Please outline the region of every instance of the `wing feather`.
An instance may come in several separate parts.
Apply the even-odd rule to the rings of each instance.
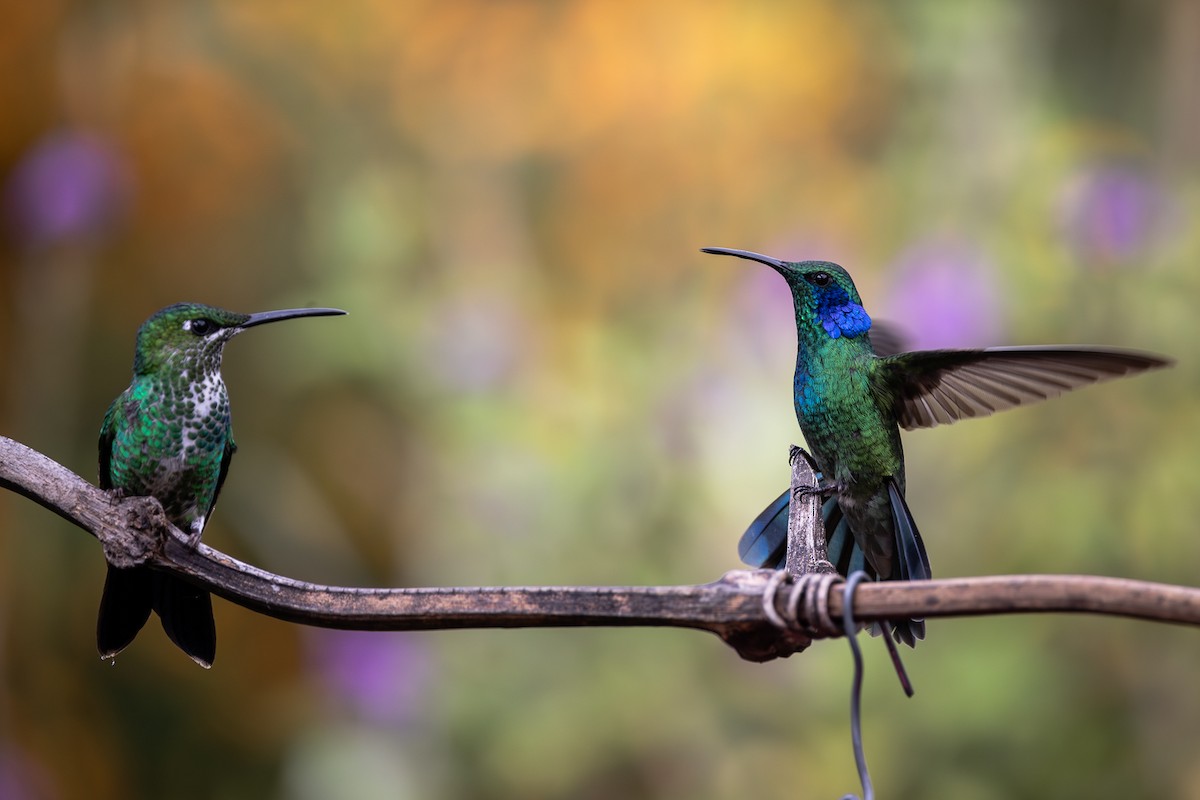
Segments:
[[[222,487],[225,481],[232,458],[237,449],[236,443],[233,437],[232,431],[229,431],[225,447],[222,456],[217,482],[211,499],[206,510],[204,519],[206,523],[210,520]]]
[[[109,407],[105,414],[98,440],[98,484],[101,489],[110,490],[114,488],[112,480],[111,467],[112,448],[115,441],[118,409],[122,397],[118,397]]]
[[[1127,350],[1089,347],[1054,346],[1050,347],[1009,347],[974,350],[943,350],[910,352],[880,359],[881,367],[892,396],[900,425],[907,429],[947,424],[961,419],[985,416],[998,411],[1047,399],[1086,385],[1169,365],[1171,360],[1152,354]]]

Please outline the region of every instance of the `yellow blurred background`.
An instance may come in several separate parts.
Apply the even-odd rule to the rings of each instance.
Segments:
[[[735,544],[745,526],[788,482],[787,444],[799,440],[790,394],[795,342],[788,290],[769,269],[699,254],[700,246],[744,247],[788,259],[826,258],[849,267],[873,316],[898,322],[918,346],[1094,342],[1160,351],[1179,359],[1175,369],[1084,391],[1038,408],[907,436],[909,496],[938,576],[1073,571],[1200,584],[1200,471],[1196,468],[1200,260],[1200,5],[1187,0],[1066,2],[821,0],[628,3],[592,1],[7,2],[0,37],[0,431],[95,479],[95,437],[106,405],[127,384],[136,327],[159,306],[190,299],[247,312],[310,304],[344,307],[351,316],[265,327],[231,345],[224,361],[240,448],[205,541],[245,560],[305,580],[358,585],[643,584],[706,582],[737,566]],[[105,568],[95,541],[24,499],[0,493],[0,798],[830,798],[858,790],[848,732],[849,653],[840,641],[767,666],[744,663],[712,637],[657,628],[356,634],[289,626],[217,600],[219,656],[211,673],[198,669],[152,624],[111,666],[96,658],[93,624]],[[928,640],[906,658],[918,695],[902,697],[878,641],[866,641],[865,743],[876,786],[889,798],[1200,797],[1200,633],[1146,623],[1059,616],[931,622]]]

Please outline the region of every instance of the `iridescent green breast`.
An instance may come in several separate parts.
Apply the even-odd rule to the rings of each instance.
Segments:
[[[108,482],[115,488],[120,488],[133,495],[152,495],[162,503],[169,519],[183,530],[199,534],[218,488],[226,449],[232,446],[228,394],[219,374],[210,373],[196,383],[179,383],[162,381],[152,376],[139,377],[116,400],[106,416],[102,439],[109,438]]]
[[[832,481],[874,484],[881,476],[896,475],[903,482],[903,460],[897,423],[888,414],[873,386],[877,361],[864,338],[809,337],[802,345],[797,361],[794,390],[797,417],[809,447],[822,470]]]

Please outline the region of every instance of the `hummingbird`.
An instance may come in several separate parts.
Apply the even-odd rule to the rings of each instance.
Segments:
[[[196,303],[180,303],[163,308],[148,318],[138,329],[132,381],[107,409],[99,437],[99,487],[129,496],[154,496],[162,505],[168,520],[189,536],[191,546],[197,545],[211,515],[237,445],[232,434],[229,398],[220,370],[224,345],[238,333],[262,324],[300,317],[342,315],[345,311],[329,308],[303,308],[244,314]],[[209,593],[184,580],[146,567],[123,569],[109,565],[98,615],[97,642],[101,658],[110,659],[130,644],[155,610],[169,639],[200,665],[209,669],[215,657],[216,635]]]
[[[703,252],[752,260],[769,266],[785,278],[794,299],[798,344],[793,390],[795,411],[802,432],[818,468],[829,559],[843,575],[861,569],[877,580],[929,580],[932,575],[926,549],[905,499],[906,482],[900,429],[932,427],[1047,399],[1088,384],[1170,365],[1169,358],[1129,350],[1082,346],[1045,346],[891,352],[880,335],[873,346],[872,323],[849,274],[839,265],[824,261],[787,262],[749,251],[703,247]],[[790,491],[786,491],[755,518],[739,542],[739,556],[750,566],[780,568],[785,558]],[[925,635],[923,619],[890,620],[898,639],[912,646]]]

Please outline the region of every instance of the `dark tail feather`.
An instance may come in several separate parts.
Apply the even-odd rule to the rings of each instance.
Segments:
[[[154,578],[153,608],[159,614],[163,628],[170,640],[203,668],[210,668],[215,658],[216,634],[210,596],[208,592],[180,579],[155,573]]]
[[[790,490],[784,492],[762,511],[743,534],[738,547],[739,557],[752,567],[782,568],[786,559],[787,532]],[[932,575],[925,547],[902,494],[893,479],[888,479],[889,499],[897,541],[897,559],[895,573],[885,579],[908,580],[929,580]],[[828,542],[828,558],[840,574],[848,575],[863,569],[875,580],[881,579],[866,560],[864,552],[857,543],[835,497],[831,497],[822,505],[822,515]],[[897,639],[911,646],[926,633],[923,619],[890,620]],[[872,625],[872,633],[878,635],[879,630]]]
[[[827,553],[829,560],[842,575],[849,575],[854,569],[853,565],[856,555],[861,563],[862,550],[856,545],[851,531],[836,498],[829,498],[822,507],[822,516],[827,538]]]
[[[97,623],[97,646],[102,659],[111,659],[131,643],[149,618],[154,598],[154,576],[148,568],[119,569],[109,565],[102,596]]]
[[[739,556],[744,563],[757,568],[779,568],[785,562],[790,498],[790,489],[785,491],[761,512],[750,525],[741,538],[738,545]]]
[[[751,566],[761,568],[782,568],[786,560],[790,491],[785,491],[761,512],[748,528],[739,541],[738,552],[743,562]],[[864,554],[855,542],[836,498],[832,497],[824,502],[821,513],[827,538],[828,559],[844,576],[857,569],[867,569],[874,579],[874,571],[865,566]]]
[[[900,580],[931,580],[932,574],[926,550],[918,530],[901,492],[893,479],[888,479],[888,490],[897,541],[897,551],[899,555]]]
[[[929,580],[932,576],[931,569],[926,550],[918,530],[901,492],[893,479],[889,479],[887,485],[897,543],[898,569],[897,580]],[[924,639],[925,624],[923,619],[891,620],[896,638],[913,648],[917,639]]]
[[[211,667],[215,656],[216,636],[209,594],[184,581],[161,574],[144,567],[120,569],[109,566],[99,610],[97,629],[97,644],[101,657],[106,659],[114,657],[132,642],[149,618],[152,609],[158,612],[165,632],[174,643],[201,666]]]
[[[786,490],[763,510],[748,527],[739,541],[738,550],[739,556],[744,563],[757,568],[781,568],[785,565],[791,492]],[[835,498],[830,498],[823,504],[822,513],[827,539],[831,536],[834,526],[831,522],[831,514],[836,512],[840,520],[840,511]],[[829,558],[832,563],[838,564],[832,543],[830,543]],[[818,484],[824,478],[818,471],[815,475]]]

